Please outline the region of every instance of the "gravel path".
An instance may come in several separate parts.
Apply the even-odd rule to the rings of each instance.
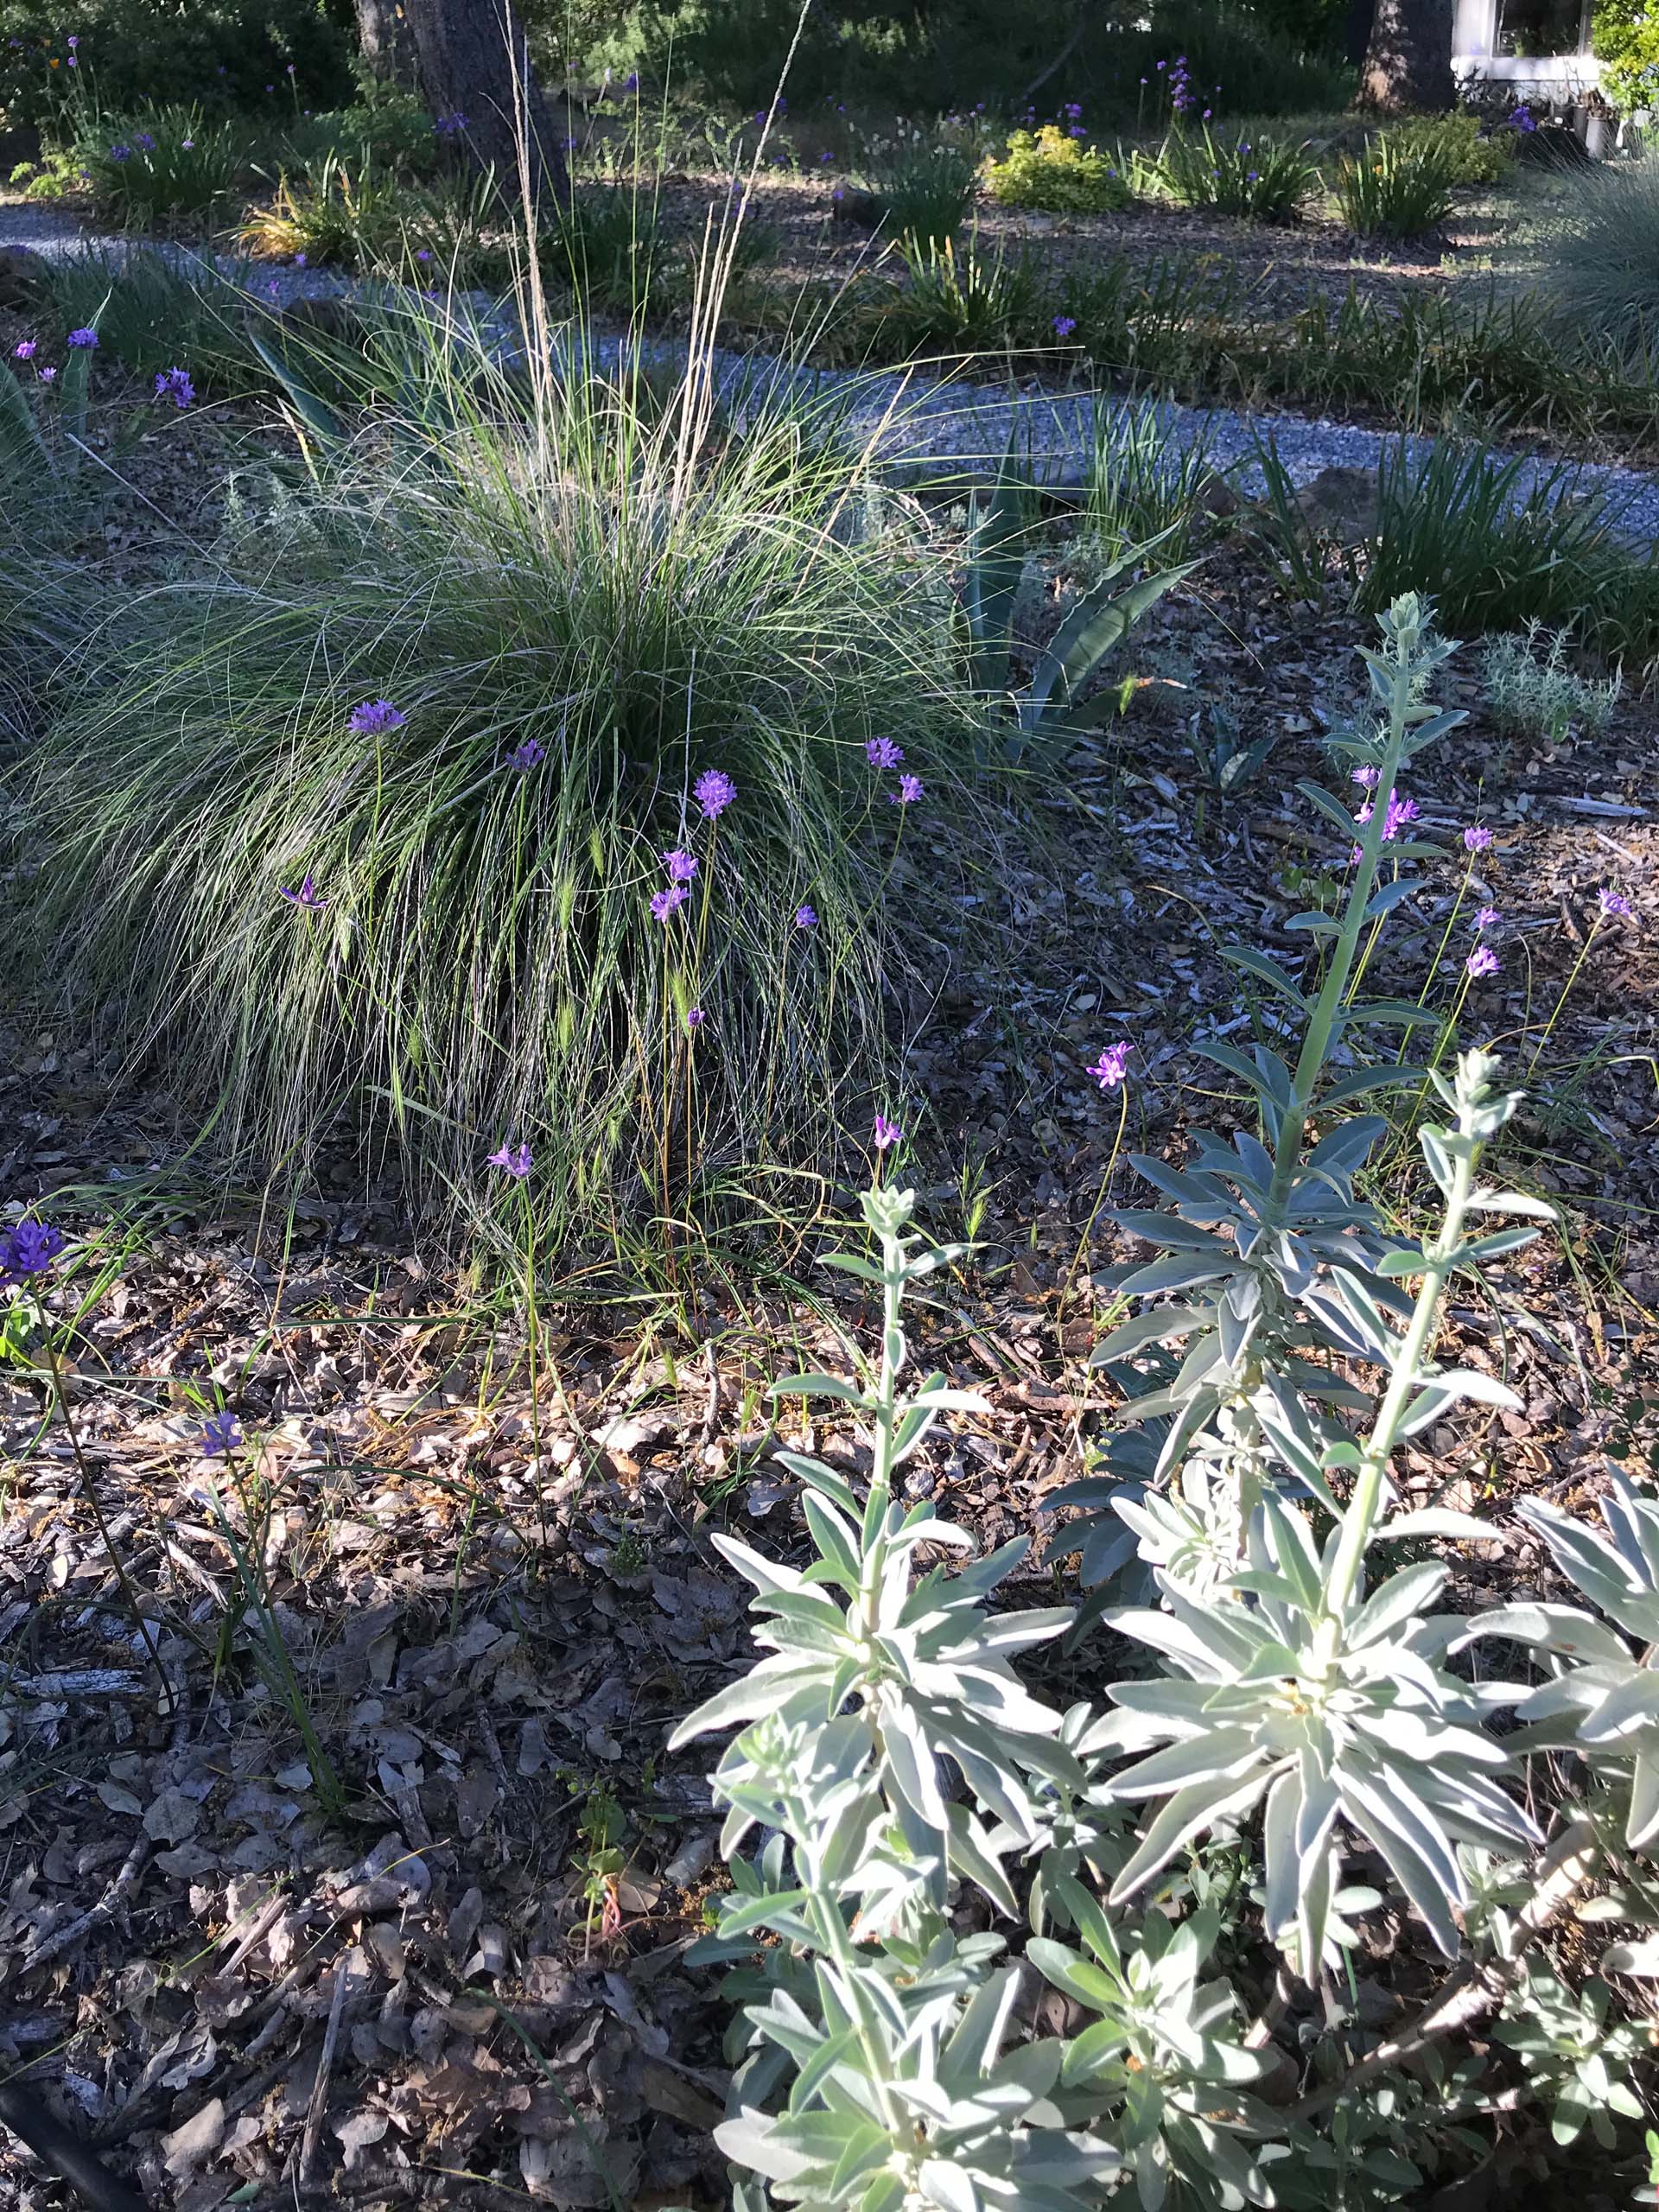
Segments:
[[[716,372],[724,394],[740,401],[787,387],[804,398],[831,401],[855,434],[875,437],[891,473],[901,478],[958,468],[976,479],[993,472],[1011,448],[1039,480],[1062,490],[1081,483],[1094,445],[1096,410],[1123,411],[1127,404],[1118,396],[1056,391],[1034,379],[996,385],[931,374],[816,370],[717,348]],[[1261,492],[1258,450],[1270,441],[1294,486],[1304,486],[1328,467],[1375,469],[1384,451],[1402,445],[1412,461],[1426,460],[1435,442],[1429,435],[1400,436],[1319,417],[1162,404],[1155,413],[1179,447],[1201,447],[1211,467],[1251,493]],[[153,251],[213,273],[268,309],[347,294],[408,297],[403,289],[356,280],[340,272],[211,258],[158,241],[135,249],[130,240],[89,232],[61,211],[10,200],[0,201],[0,247],[25,245],[51,257],[70,253]],[[1516,486],[1517,499],[1541,482],[1558,498],[1606,497],[1622,535],[1646,546],[1659,541],[1659,476],[1636,469],[1535,460],[1516,447],[1500,450],[1523,458]],[[509,358],[518,350],[518,330],[512,308],[486,293],[459,294],[454,303],[495,336]],[[647,340],[638,349],[644,360],[674,367],[685,355],[680,340]],[[594,334],[581,340],[590,359],[611,366],[626,341]]]

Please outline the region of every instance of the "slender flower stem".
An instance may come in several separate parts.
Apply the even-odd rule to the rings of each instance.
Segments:
[[[1550,1014],[1523,1072],[1522,1083],[1529,1081],[1533,1072],[1592,949],[1605,925],[1605,918],[1599,916],[1588,933]]]
[[[1120,1112],[1113,1144],[1088,1221],[1060,1291],[1056,1310],[1057,1331],[1060,1326],[1074,1280],[1083,1262],[1105,1201],[1126,1129],[1128,1085],[1119,1083]]]

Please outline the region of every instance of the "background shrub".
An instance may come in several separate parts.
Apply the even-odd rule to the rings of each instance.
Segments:
[[[1179,128],[1170,132],[1157,159],[1156,174],[1160,185],[1183,205],[1269,222],[1292,221],[1314,184],[1317,174],[1305,144],[1290,145],[1264,138],[1228,140],[1204,126],[1196,133]]]
[[[167,4],[167,0],[79,0],[67,25],[63,10],[43,0],[0,0],[0,118],[8,125],[51,125],[65,139],[75,133],[64,114],[79,101],[121,107],[199,102],[220,111],[238,108],[269,111],[273,122],[341,104],[351,97],[354,26],[351,10],[325,0],[264,0],[256,8],[241,0],[192,0],[188,8]],[[79,38],[73,54],[66,40],[70,30]]]
[[[991,194],[1000,204],[1047,212],[1100,212],[1122,209],[1132,204],[1134,194],[1119,163],[1093,145],[1084,144],[1054,124],[1045,124],[1036,133],[1018,130],[1008,137],[1006,157],[988,166],[986,181]]]
[[[430,175],[439,168],[443,149],[429,111],[415,93],[365,78],[359,98],[349,105],[301,117],[286,129],[285,142],[290,165],[303,165],[333,154],[416,177]]]
[[[1440,168],[1449,184],[1470,187],[1496,183],[1514,163],[1516,133],[1502,126],[1486,127],[1479,115],[1465,110],[1446,115],[1413,118],[1390,128],[1383,134],[1388,141],[1403,150],[1421,156]]]
[[[979,164],[971,152],[958,145],[918,136],[903,138],[887,149],[867,150],[861,163],[863,182],[881,205],[883,237],[893,241],[910,240],[922,245],[942,245],[954,238],[966,219],[974,198]]]

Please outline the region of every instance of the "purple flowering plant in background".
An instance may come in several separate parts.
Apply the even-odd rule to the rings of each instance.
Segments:
[[[71,348],[82,351],[96,350],[99,343],[97,331],[88,326],[70,331],[67,335],[67,342]]]
[[[1599,913],[1601,919],[1633,918],[1634,910],[1630,900],[1603,886],[1599,892]]]
[[[539,764],[545,757],[544,748],[533,735],[527,738],[505,755],[506,766],[521,772],[527,772]]]
[[[66,1248],[66,1238],[55,1226],[28,1217],[16,1224],[0,1240],[0,1283],[25,1280],[47,1271]]]
[[[664,924],[667,923],[675,911],[687,901],[689,893],[684,882],[676,882],[658,891],[650,900],[650,910],[654,918]]]
[[[170,399],[175,407],[182,411],[194,404],[196,396],[193,382],[188,372],[179,366],[156,373],[154,382],[154,397],[157,401]]]
[[[665,851],[661,855],[671,884],[683,886],[689,884],[696,874],[699,864],[696,856],[683,849],[676,848]]]
[[[1490,828],[1478,824],[1465,827],[1463,832],[1463,844],[1471,853],[1484,851],[1491,847],[1493,841],[1493,833]]]
[[[1052,329],[1057,337],[1063,340],[1070,338],[1076,332],[1077,323],[1075,317],[1059,314],[1053,318]]]
[[[1478,909],[1473,918],[1473,926],[1478,933],[1485,931],[1498,926],[1502,918],[1499,910],[1489,905]]]
[[[1116,1088],[1124,1081],[1128,1060],[1135,1048],[1130,1041],[1122,1039],[1103,1049],[1098,1060],[1087,1067],[1086,1072],[1096,1079],[1103,1091]]]
[[[803,904],[797,908],[794,917],[795,926],[798,930],[810,930],[817,926],[819,918],[815,908],[809,904]]]
[[[875,1116],[873,1131],[873,1143],[878,1152],[884,1152],[901,1141],[903,1134],[902,1128],[879,1111]]]
[[[487,1156],[486,1164],[500,1169],[514,1179],[522,1180],[528,1177],[531,1166],[531,1152],[526,1141],[515,1147],[505,1141],[497,1151]]]
[[[878,770],[888,770],[899,767],[905,757],[902,748],[891,738],[884,736],[868,741],[865,747],[867,760],[871,766]]]
[[[918,804],[925,798],[925,788],[921,779],[914,774],[906,773],[900,776],[898,791],[889,793],[890,803],[906,807]]]
[[[315,891],[312,873],[308,869],[299,888],[281,887],[279,895],[286,901],[308,912],[318,912],[325,911],[330,902]]]
[[[50,365],[41,366],[38,372],[41,382],[50,385],[54,380],[57,373],[55,367]]]
[[[1468,975],[1472,978],[1480,978],[1497,973],[1499,966],[1497,956],[1491,947],[1483,944],[1476,948],[1467,957],[1465,966]]]
[[[33,339],[26,339],[17,342],[13,349],[14,359],[24,361],[31,360],[37,350],[38,341]]]

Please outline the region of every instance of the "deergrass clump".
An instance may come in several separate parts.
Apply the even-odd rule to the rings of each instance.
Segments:
[[[1362,237],[1414,238],[1436,228],[1452,211],[1452,168],[1449,157],[1432,142],[1414,140],[1387,131],[1371,139],[1359,155],[1347,158],[1340,165],[1336,189],[1342,216],[1350,229]]]
[[[1566,629],[1548,631],[1535,620],[1522,635],[1494,638],[1487,643],[1479,665],[1487,718],[1504,734],[1540,741],[1556,741],[1575,725],[1592,737],[1605,733],[1623,688],[1618,675],[1602,680],[1584,677],[1567,664],[1570,640]]]
[[[905,810],[889,806],[864,754],[868,740],[901,731],[910,766],[944,792],[977,727],[951,687],[948,593],[908,532],[860,489],[838,445],[778,404],[722,441],[703,440],[700,385],[646,422],[626,385],[571,363],[556,379],[509,382],[481,346],[458,361],[421,322],[407,348],[429,389],[382,410],[225,548],[218,570],[156,590],[88,643],[75,699],[38,748],[19,826],[41,868],[42,946],[82,1012],[120,1022],[134,1050],[162,1049],[229,1152],[295,1178],[329,1141],[400,1161],[411,1204],[451,1220],[476,1211],[493,1148],[529,1144],[537,1218],[556,1233],[619,1213],[681,1219],[716,1172],[834,1156],[853,1085],[883,1065],[883,1005],[919,938],[886,931],[882,898]],[[663,906],[664,853],[694,856],[688,899]],[[696,786],[715,770],[736,790],[711,818]]]
[[[245,137],[226,118],[209,119],[197,108],[175,106],[106,119],[96,139],[77,144],[76,155],[102,214],[125,227],[143,228],[169,220],[210,218],[229,196],[249,154]]]
[[[1010,258],[1001,248],[994,256],[982,251],[976,236],[959,256],[951,239],[940,244],[906,239],[899,246],[910,281],[882,304],[880,329],[908,351],[932,346],[971,352],[1053,341],[1053,319],[1044,312],[1048,294],[1040,265],[1025,252]]]
[[[1538,288],[1558,331],[1593,334],[1650,363],[1659,346],[1659,157],[1646,152],[1636,161],[1604,163],[1573,175],[1564,213],[1545,245]]]

